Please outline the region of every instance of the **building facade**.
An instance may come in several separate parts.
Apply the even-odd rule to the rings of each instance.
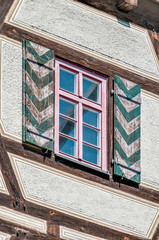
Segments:
[[[96,1],[88,0],[50,0],[46,1],[36,0],[2,0],[0,12],[0,128],[0,239],[7,240],[47,239],[64,240],[124,240],[159,239],[159,103],[159,2],[155,0]]]

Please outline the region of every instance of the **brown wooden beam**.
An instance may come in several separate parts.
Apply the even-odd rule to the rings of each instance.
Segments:
[[[26,39],[37,43],[47,47],[49,46],[49,48],[54,49],[56,58],[57,57],[59,57],[76,64],[81,65],[81,66],[98,73],[109,76],[117,75],[125,78],[140,85],[142,89],[144,89],[151,92],[159,95],[159,83],[149,79],[150,78],[140,76],[139,74],[136,74],[125,69],[123,69],[110,63],[103,61],[71,48],[50,40],[44,38],[36,35],[32,33],[5,23],[4,23],[3,27],[0,32],[2,34],[9,37],[19,41],[21,42],[24,39]]]
[[[27,215],[28,214],[35,217],[45,219],[47,222],[47,227],[48,231],[47,234],[43,234],[30,229],[28,229],[24,226],[22,227],[15,223],[15,224],[5,221],[1,219],[0,222],[0,231],[7,233],[12,235],[12,240],[27,240],[27,239],[34,240],[32,239],[39,240],[60,240],[59,235],[59,226],[64,226],[76,230],[80,232],[110,240],[144,240],[144,238],[136,237],[132,235],[127,234],[102,226],[74,217],[68,215],[57,211],[53,209],[47,208],[43,206],[39,206],[31,202],[26,201],[28,211]],[[3,193],[2,197],[0,194],[0,205],[8,207],[8,203],[6,206],[6,201],[3,201]],[[159,228],[157,228],[153,238],[153,240],[157,240],[158,238]],[[10,201],[10,197],[6,196],[7,203]],[[22,210],[18,210],[16,211],[22,212]],[[25,237],[27,238],[22,239]]]
[[[149,30],[148,32],[152,42],[157,55],[159,61],[159,33],[154,32]]]
[[[25,212],[27,211],[25,203],[25,200],[24,200],[22,195],[16,178],[11,165],[8,155],[6,150],[5,145],[2,139],[2,137],[0,134],[0,164],[2,173],[8,190],[11,198],[12,199],[12,203],[11,205],[15,210],[19,209],[24,211]],[[5,200],[5,197],[4,198]]]
[[[0,0],[0,30],[1,28],[2,27],[6,16],[14,0]]]
[[[13,224],[9,222],[5,221],[1,219],[0,220],[0,231],[1,231],[10,235],[11,235],[10,240],[55,240],[59,239],[54,236],[43,234],[39,232],[34,231],[30,229],[25,228],[25,226],[23,227],[16,225],[18,224]]]
[[[59,225],[64,226],[75,229],[75,230],[84,232],[91,235],[112,240],[119,240],[123,239],[136,240],[140,240],[143,238],[139,238],[123,233],[95,224],[85,220],[79,219],[57,211],[53,209],[46,208],[45,206],[39,206],[36,204],[25,200],[25,209],[23,208],[24,204],[22,203],[20,206],[20,202],[14,204],[13,197],[4,194],[0,194],[0,205],[5,206],[20,212],[25,213],[32,216],[46,220],[48,225],[48,233],[46,238],[42,235],[38,235],[39,238],[36,235],[35,231],[32,231],[33,236],[31,235],[27,239],[58,239],[59,229]],[[25,150],[21,144],[5,138],[4,137],[0,139],[4,145],[6,150],[19,155],[23,157],[28,157],[33,160],[46,164],[51,166],[57,169],[68,172],[77,176],[86,178],[92,181],[100,183],[119,190],[127,192],[133,195],[136,195],[145,199],[155,202],[159,202],[158,195],[157,191],[154,195],[154,191],[142,188],[140,189],[135,189],[129,186],[125,186],[121,184],[115,183],[111,181],[107,181],[99,177],[80,171],[76,169],[71,169],[65,166],[54,161],[48,161],[50,158],[46,157],[44,162],[42,156],[39,156],[38,153],[33,153],[28,150]],[[22,228],[16,224],[12,224],[6,221],[0,220],[0,230],[8,233],[8,225],[12,230],[13,237],[15,235],[15,228]],[[8,182],[12,181],[15,177],[13,170],[12,172],[12,177],[9,173],[7,176]],[[4,160],[9,161],[4,154]],[[13,191],[17,192],[18,185]],[[24,227],[24,229],[30,232],[31,231]],[[14,199],[18,199],[16,197],[16,192]],[[17,208],[15,205],[17,204]],[[5,179],[6,182],[6,176]],[[21,193],[18,194],[21,195]]]
[[[54,160],[54,156],[50,157],[41,154],[36,152],[29,149],[25,149],[21,144],[14,141],[10,139],[3,137],[3,142],[7,151],[25,158],[42,163],[42,164],[50,166],[61,171],[63,171],[88,180],[99,183],[104,185],[124,192],[129,193],[133,195],[159,204],[159,196],[158,191],[153,190],[142,186],[139,186],[139,188],[135,188],[134,186],[125,185],[121,180],[120,185],[119,182],[114,182],[113,179],[108,180],[101,175],[101,176],[90,173],[79,169],[77,164],[76,168],[72,168],[68,166],[65,165],[65,163],[60,163]]]
[[[121,11],[128,12],[134,9],[138,6],[138,0],[119,0],[117,3],[117,9]]]

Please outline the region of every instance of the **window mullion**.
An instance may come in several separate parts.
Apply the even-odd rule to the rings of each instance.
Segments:
[[[82,81],[82,74],[83,73],[79,72],[79,97],[82,97],[83,95],[82,88],[83,90]]]
[[[101,121],[102,119],[101,124],[101,135],[102,133],[101,140],[101,162],[102,160],[101,165],[103,170],[107,170],[108,169],[108,165],[107,156],[108,158],[107,149],[107,116],[106,112],[107,98],[107,90],[106,92],[107,88],[107,81],[103,82],[102,83],[102,100],[101,98],[102,104],[102,112]]]
[[[78,125],[78,140],[79,152],[79,156],[78,156],[81,161],[82,159],[82,146],[83,132],[82,126],[83,118],[82,103],[79,103],[79,110]]]

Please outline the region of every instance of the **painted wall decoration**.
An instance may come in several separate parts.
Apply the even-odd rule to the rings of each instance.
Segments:
[[[120,77],[115,76],[114,83],[114,174],[125,178],[135,182],[140,183],[140,125],[140,106],[141,102],[140,91],[140,86]]]
[[[54,54],[53,50],[48,49],[39,45],[28,41],[24,41],[23,44],[23,141],[26,142],[31,143],[35,145],[49,150],[53,150],[53,137],[54,115],[54,79],[54,72],[53,68],[54,64]]]

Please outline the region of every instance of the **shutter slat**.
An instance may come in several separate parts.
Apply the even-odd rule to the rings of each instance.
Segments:
[[[54,54],[53,50],[48,49],[44,47],[26,40],[23,43],[23,141],[33,144],[39,147],[47,149],[53,151],[54,126],[54,69]]]
[[[140,86],[120,77],[115,76],[114,81],[114,174],[135,182],[140,184],[140,174],[141,170],[140,165],[140,111],[141,103],[140,90]]]

